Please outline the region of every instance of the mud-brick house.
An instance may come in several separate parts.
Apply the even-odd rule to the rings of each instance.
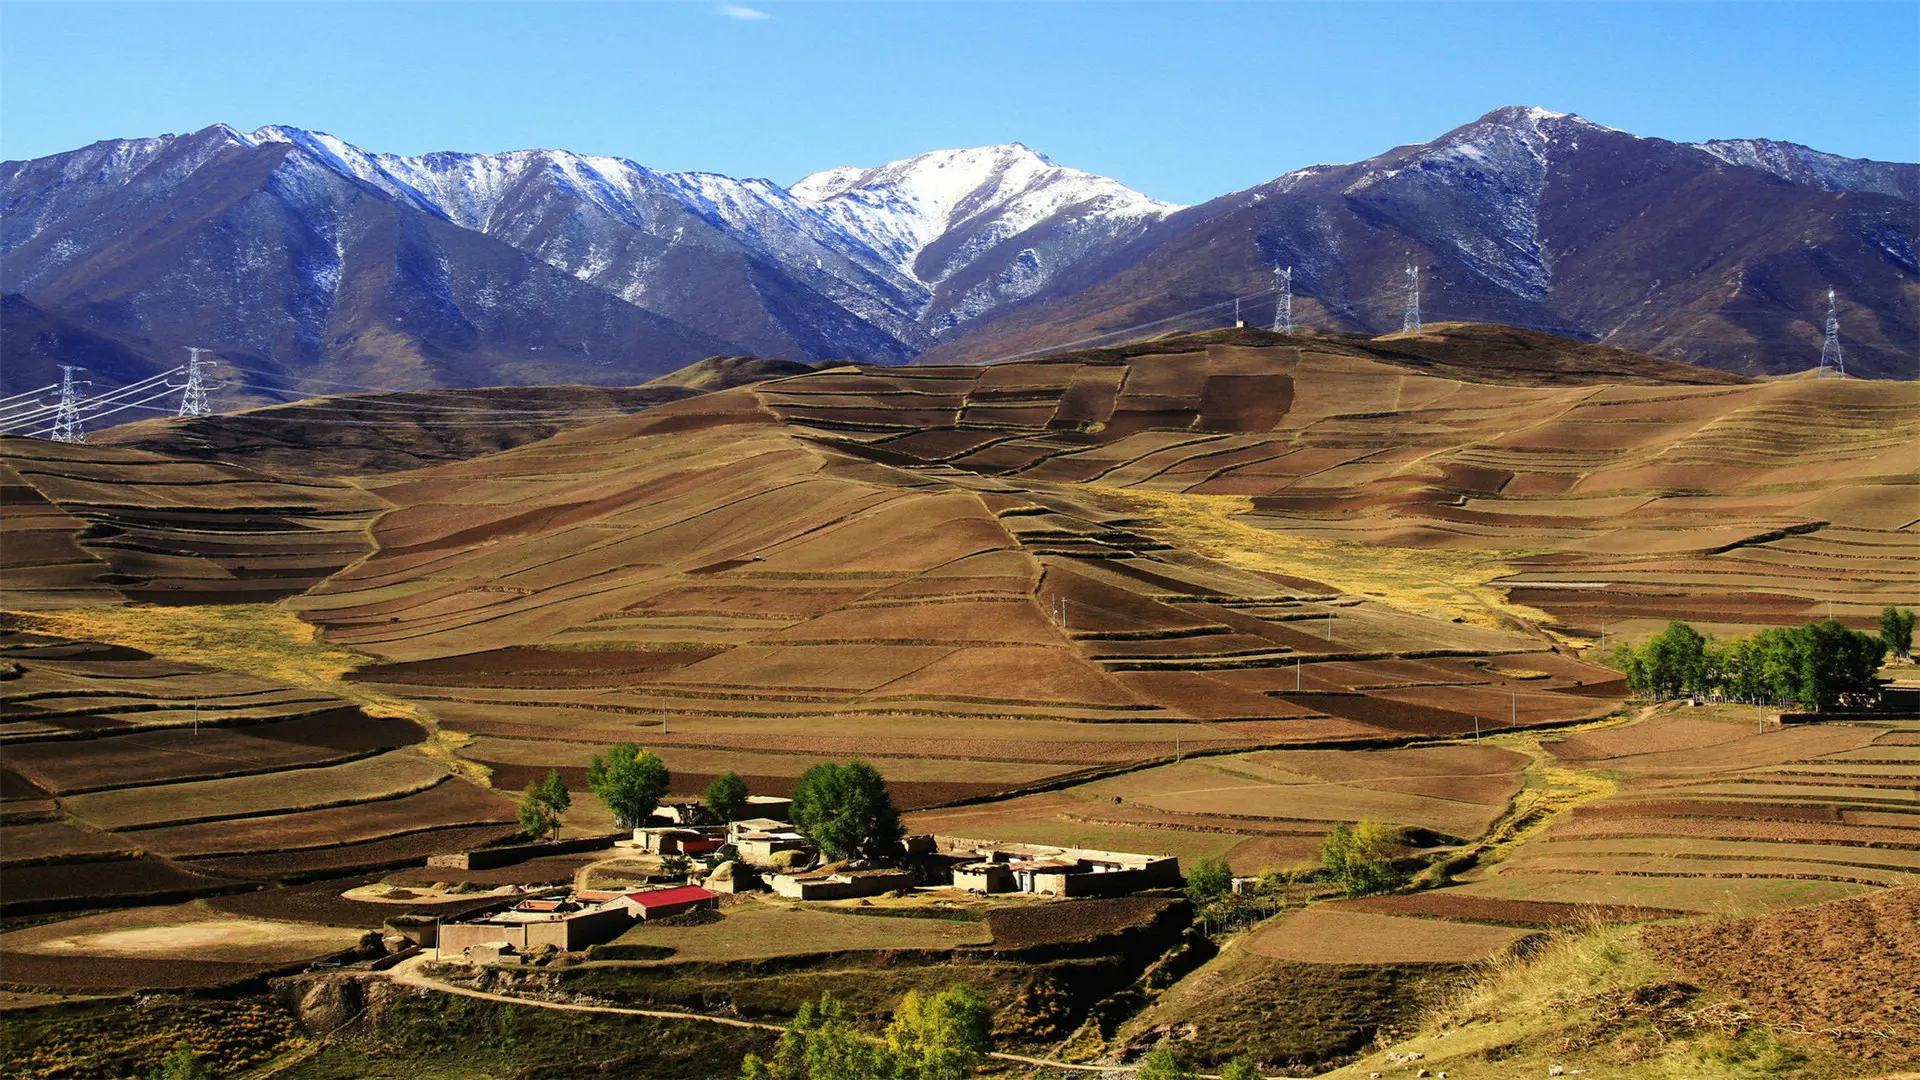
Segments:
[[[772,866],[774,855],[786,851],[812,852],[812,843],[802,834],[793,830],[784,823],[766,819],[749,819],[732,823],[729,835],[740,860],[751,865],[760,866]]]
[[[900,870],[868,870],[820,872],[796,875],[775,874],[769,877],[768,881],[776,895],[798,900],[831,900],[873,896],[896,890],[913,888],[916,883],[912,872]]]
[[[571,900],[532,900],[467,921],[440,924],[438,935],[439,955],[462,954],[472,957],[475,947],[505,943],[521,954],[548,944],[563,951],[575,951],[610,941],[632,926],[635,916],[625,904],[584,902],[578,897]]]
[[[1039,845],[1010,844],[937,836],[934,841],[941,852],[966,859],[952,871],[955,886],[983,893],[1024,892],[1061,897],[1118,896],[1152,888],[1177,887],[1184,882],[1175,857]]]
[[[723,846],[726,841],[725,833],[718,829],[673,826],[669,827],[641,827],[633,829],[633,840],[643,851],[663,855],[681,854],[691,856],[711,853]]]
[[[952,884],[959,888],[984,894],[1006,893],[1016,891],[1017,885],[1010,865],[1005,862],[983,861],[955,866],[952,875]]]

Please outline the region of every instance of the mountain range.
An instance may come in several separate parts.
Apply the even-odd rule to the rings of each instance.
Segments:
[[[1910,378],[1916,374],[1920,165],[1850,159],[1767,139],[1684,144],[1631,135],[1567,114],[1509,106],[1432,140],[1352,164],[1309,167],[1190,208],[1158,201],[1107,178],[1060,166],[1021,144],[929,153],[874,168],[833,168],[793,183],[652,170],[629,160],[547,150],[406,157],[368,152],[332,136],[285,126],[106,141],[50,157],[0,164],[1,394],[45,385],[60,362],[88,365],[98,387],[121,384],[177,365],[189,344],[215,350],[230,401],[280,400],[328,390],[573,382],[631,384],[716,353],[879,363],[978,361],[1229,322],[1236,304],[1256,326],[1273,319],[1275,268],[1292,266],[1295,322],[1324,331],[1375,334],[1401,329],[1406,266],[1417,266],[1428,317],[1524,325],[1749,374],[1800,371],[1818,360],[1828,287],[1835,290],[1850,374]]]

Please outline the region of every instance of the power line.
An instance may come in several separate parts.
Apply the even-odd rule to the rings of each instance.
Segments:
[[[181,369],[177,368],[89,398],[81,399],[75,403],[76,413],[85,416],[104,405],[115,403],[158,385],[164,384],[168,377]],[[15,432],[22,427],[32,425],[45,418],[47,413],[58,413],[65,403],[55,403],[33,411],[0,418],[0,430]],[[83,380],[79,385],[91,385]],[[167,392],[172,392],[173,388],[169,387]]]
[[[4,398],[0,398],[0,409],[13,407],[15,403],[20,402],[27,398],[37,398],[46,392],[57,388],[60,383],[54,382],[33,390],[10,395]]]

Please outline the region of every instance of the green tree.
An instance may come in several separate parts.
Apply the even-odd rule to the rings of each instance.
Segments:
[[[570,790],[556,769],[550,769],[548,775],[539,785],[540,798],[557,814],[561,814],[570,809],[572,802]]]
[[[1396,887],[1402,879],[1393,862],[1401,842],[1397,830],[1382,823],[1364,820],[1354,825],[1339,824],[1329,831],[1321,846],[1322,864],[1331,878],[1340,884],[1348,896],[1363,896]]]
[[[1226,896],[1232,890],[1233,874],[1227,862],[1220,858],[1201,858],[1188,873],[1185,894],[1197,906],[1205,906]]]
[[[992,1045],[991,1033],[993,1018],[991,1007],[969,988],[957,984],[927,999],[911,989],[902,999],[886,1032],[886,1045],[894,1059],[897,1075],[905,1080],[962,1080],[985,1062]]]
[[[610,809],[619,828],[630,829],[643,826],[669,788],[670,774],[665,764],[658,756],[631,743],[621,743],[610,747],[605,760],[596,754],[590,761],[587,773],[588,788]]]
[[[518,820],[522,830],[529,838],[536,841],[544,839],[558,827],[558,816],[542,796],[541,785],[537,782],[530,782],[519,797]]]
[[[1180,1059],[1173,1050],[1163,1047],[1151,1052],[1143,1058],[1136,1072],[1137,1080],[1195,1080],[1197,1074]]]
[[[1816,710],[1825,710],[1844,704],[1865,704],[1877,691],[1877,674],[1885,659],[1888,643],[1883,639],[1849,629],[1832,619],[1805,626],[1806,645],[1801,657],[1801,704]]]
[[[1222,1066],[1219,1074],[1220,1080],[1262,1080],[1261,1074],[1250,1060],[1243,1056],[1236,1055]]]
[[[159,1065],[148,1073],[148,1080],[217,1080],[218,1074],[209,1066],[200,1060],[187,1043],[181,1042]]]
[[[796,781],[791,810],[795,826],[831,860],[856,856],[879,857],[891,854],[905,833],[883,778],[871,765],[858,759],[843,763],[823,762],[807,769]]]
[[[1879,637],[1894,655],[1904,659],[1910,657],[1917,613],[1912,610],[1903,610],[1889,605],[1878,616]]]
[[[1667,628],[1631,653],[1625,669],[1631,689],[1640,696],[1656,700],[1663,700],[1695,692],[1705,692],[1711,684],[1711,666],[1707,639],[1687,623],[1673,620]]]
[[[738,817],[747,805],[748,787],[745,781],[737,772],[727,771],[714,779],[705,790],[703,800],[705,806],[723,822],[731,821]]]
[[[520,797],[518,812],[519,822],[524,832],[534,840],[539,840],[558,830],[561,815],[571,806],[571,794],[557,770],[550,770],[544,781],[530,782]]]
[[[887,1047],[862,1034],[848,1019],[843,1005],[826,992],[817,1003],[804,1003],[788,1029],[779,1038],[771,1061],[750,1053],[742,1061],[741,1080],[894,1080],[898,1075],[897,1061]]]

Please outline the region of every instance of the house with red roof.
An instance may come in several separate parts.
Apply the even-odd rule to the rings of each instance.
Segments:
[[[633,910],[636,918],[650,920],[670,917],[688,912],[717,906],[718,894],[698,886],[687,885],[675,887],[627,893],[621,899]]]

